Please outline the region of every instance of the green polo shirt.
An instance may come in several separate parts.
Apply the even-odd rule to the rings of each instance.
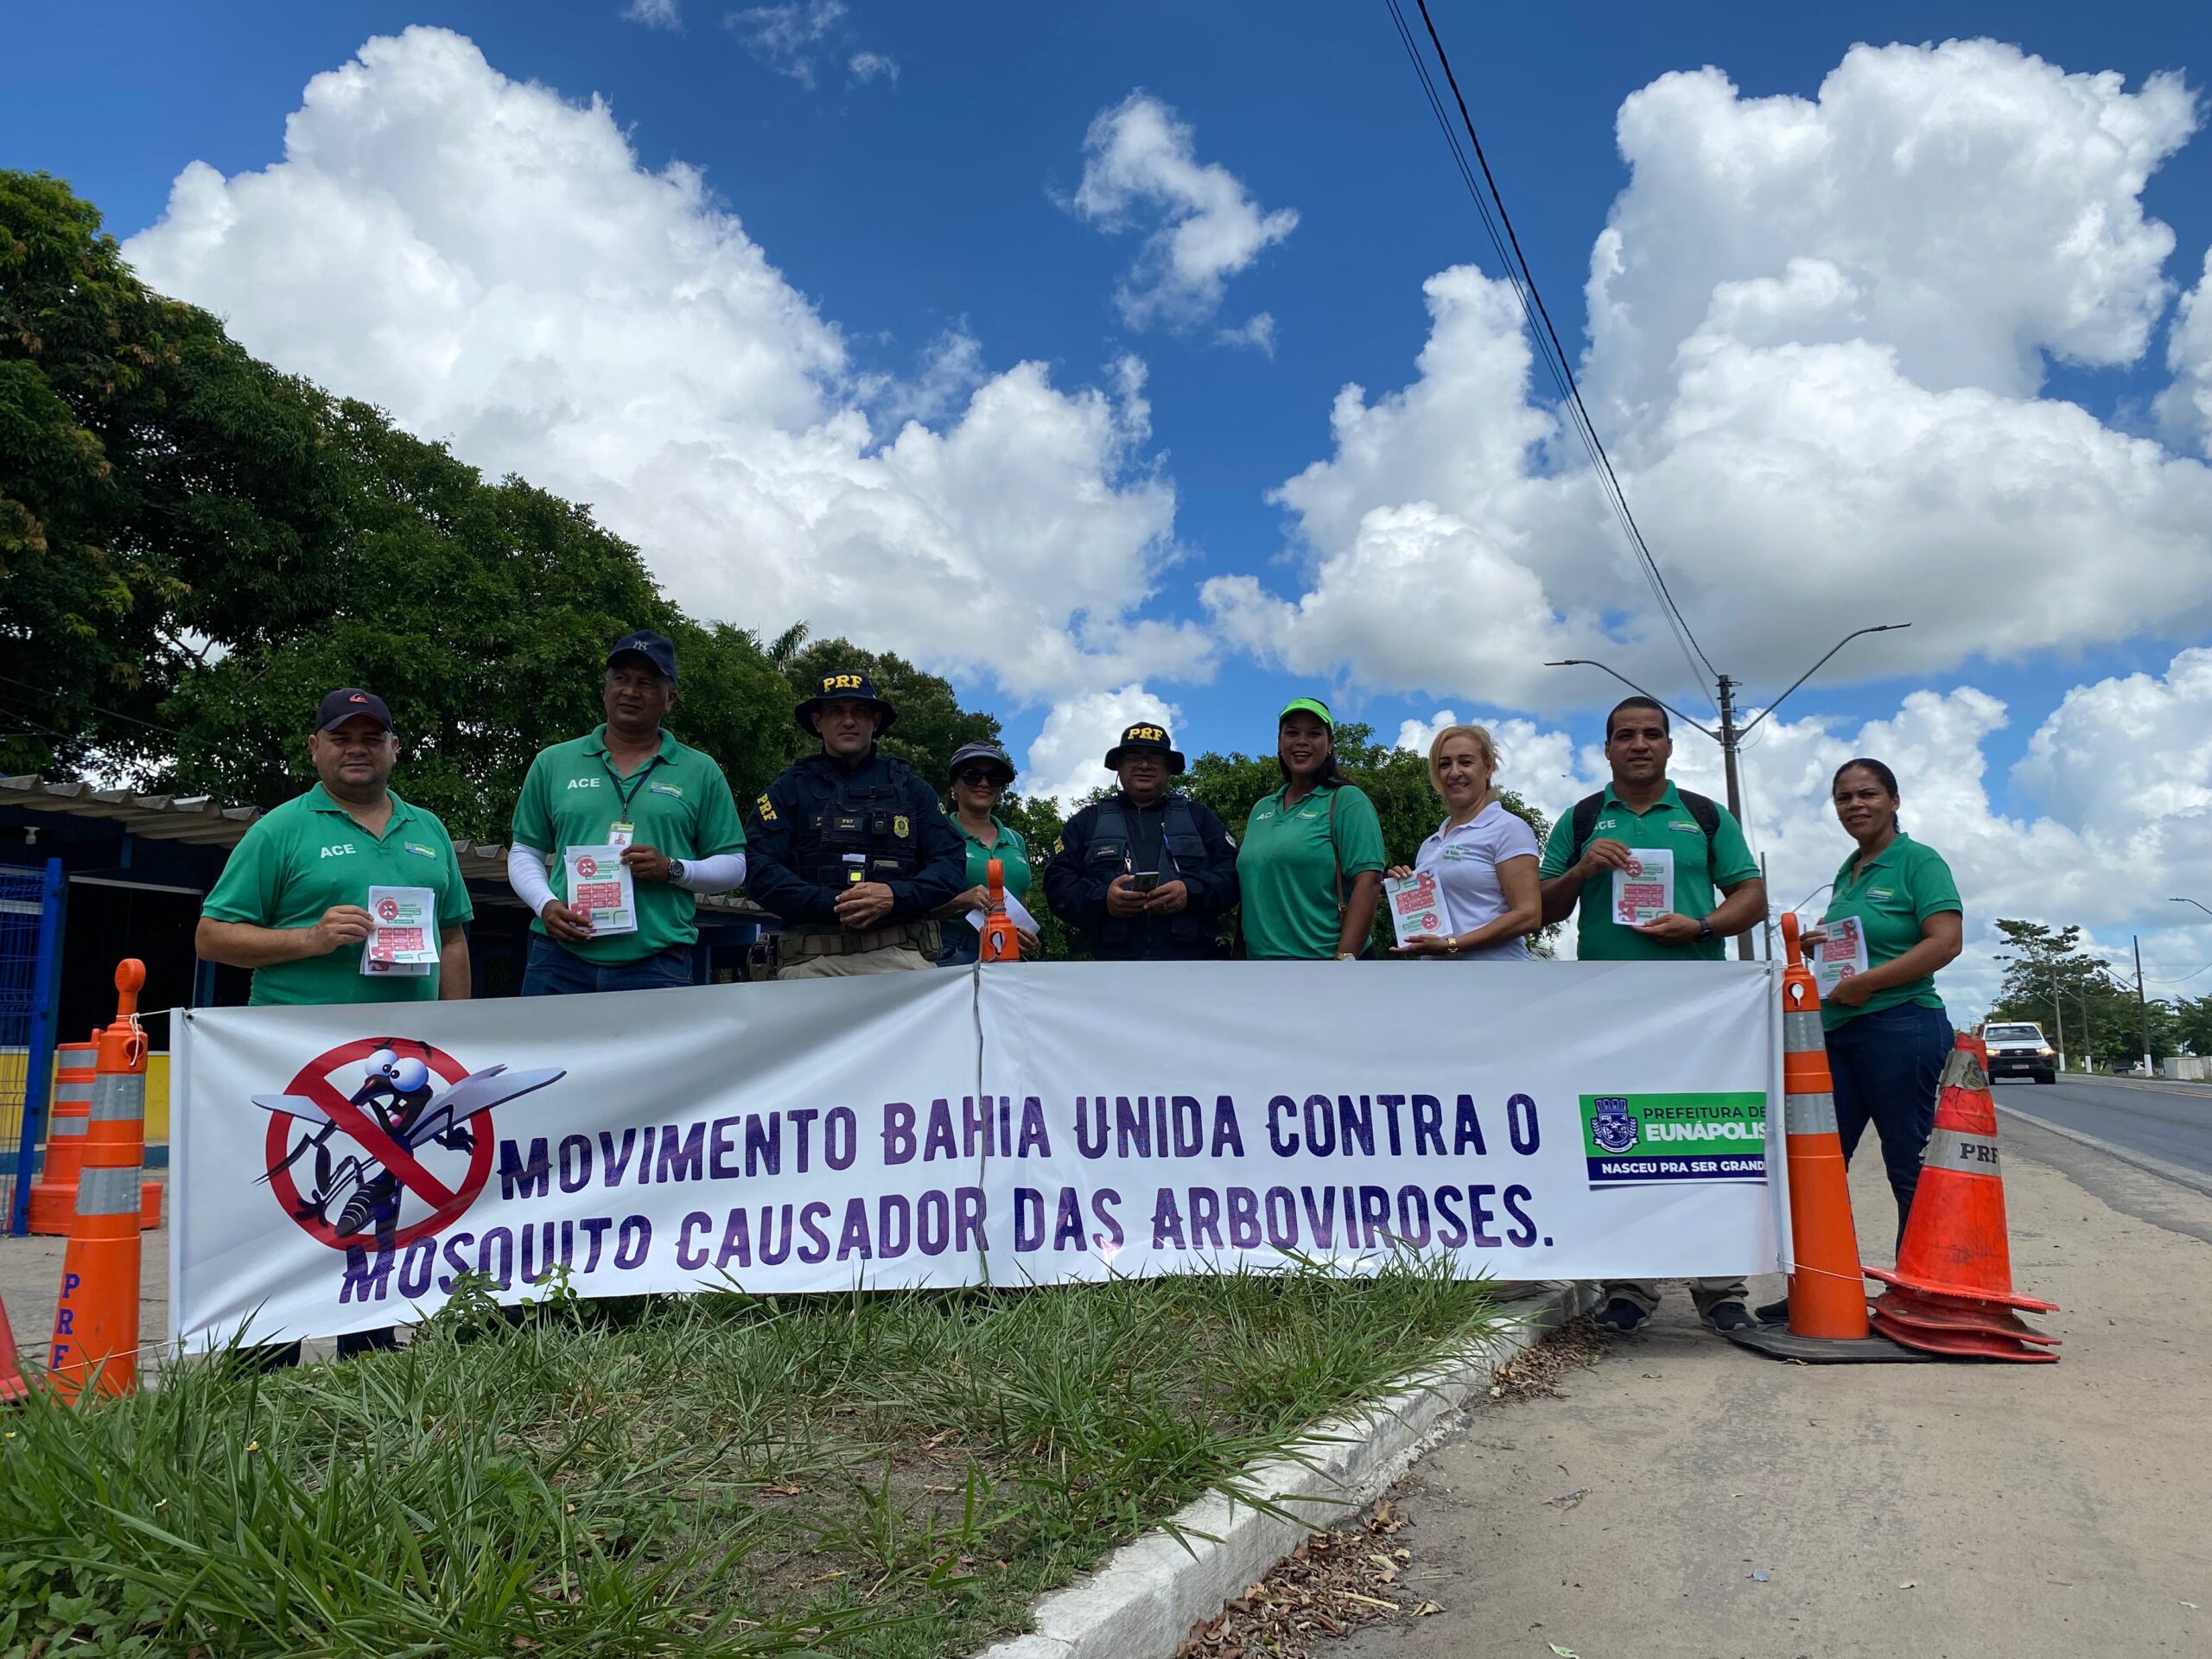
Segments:
[[[1726,808],[1715,804],[1719,823],[1710,842],[1670,780],[1658,800],[1640,814],[1626,807],[1609,785],[1588,840],[1613,840],[1632,849],[1669,849],[1674,853],[1674,913],[1700,919],[1717,907],[1719,890],[1760,875],[1738,822]],[[1723,961],[1726,943],[1718,937],[1700,944],[1671,944],[1643,935],[1613,919],[1611,872],[1600,870],[1579,895],[1577,931],[1580,960]],[[1540,878],[1550,880],[1566,874],[1574,861],[1573,814],[1565,812],[1553,826],[1540,868]]]
[[[660,750],[627,777],[618,776],[607,755],[603,724],[586,737],[550,747],[536,755],[525,777],[512,823],[512,841],[550,855],[550,884],[556,897],[567,901],[566,848],[606,844],[617,821],[631,823],[633,844],[652,847],[677,860],[696,860],[742,849],[746,841],[728,779],[717,761],[663,731]],[[563,947],[598,964],[634,962],[661,950],[696,943],[694,895],[672,883],[638,881],[634,885],[639,929]],[[542,919],[532,920],[532,931],[547,933]]]
[[[207,918],[275,929],[313,927],[333,906],[366,906],[372,885],[426,887],[435,893],[438,930],[472,920],[473,908],[449,836],[437,817],[391,793],[391,815],[381,837],[369,833],[320,785],[258,817],[232,852],[202,908]],[[367,976],[359,972],[362,945],[355,943],[323,956],[257,969],[252,975],[250,1002],[254,1005],[374,1003],[434,1000],[438,995],[439,971],[419,976]]]
[[[987,883],[988,861],[995,856],[1001,861],[1004,892],[1025,901],[1033,879],[1023,836],[995,817],[995,839],[988,846],[969,832],[956,815],[948,815],[947,820],[963,839],[966,854],[964,887],[983,886]]]
[[[1338,887],[1348,899],[1354,875],[1384,870],[1387,862],[1382,827],[1372,803],[1359,788],[1347,785],[1318,788],[1293,808],[1286,808],[1282,788],[1255,804],[1248,820],[1236,861],[1243,937],[1250,959],[1330,959],[1335,957],[1341,936]],[[1332,843],[1331,798],[1334,798]]]
[[[1922,940],[1923,922],[1939,912],[1962,912],[1963,906],[1952,874],[1942,855],[1899,830],[1894,840],[1854,875],[1859,855],[1855,851],[1840,866],[1822,922],[1847,917],[1858,917],[1866,938],[1869,969],[1896,959]],[[1822,1007],[1823,1027],[1834,1030],[1859,1014],[1909,1003],[1942,1008],[1932,973],[1874,992],[1859,1009],[1827,1003]]]

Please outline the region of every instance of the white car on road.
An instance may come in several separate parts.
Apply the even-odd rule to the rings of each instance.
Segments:
[[[1993,1079],[2027,1075],[2038,1084],[2051,1084],[2056,1081],[2056,1056],[2037,1024],[2023,1022],[1986,1024],[1982,1033],[1988,1057],[1988,1071]]]

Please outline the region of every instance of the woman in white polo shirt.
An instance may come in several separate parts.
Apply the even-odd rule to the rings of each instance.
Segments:
[[[1433,872],[1454,931],[1450,936],[1425,938],[1394,950],[1394,954],[1448,960],[1506,961],[1528,959],[1526,938],[1541,928],[1540,849],[1531,827],[1501,804],[1492,781],[1499,762],[1492,734],[1478,725],[1447,726],[1433,737],[1429,753],[1430,780],[1448,809],[1443,825],[1422,844],[1413,868],[1397,867],[1389,873],[1401,878],[1419,872]]]

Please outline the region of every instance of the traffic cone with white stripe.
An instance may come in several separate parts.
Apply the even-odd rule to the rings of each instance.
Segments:
[[[1816,983],[1802,959],[1796,915],[1786,912],[1782,920],[1787,962],[1783,978],[1784,1123],[1795,1267],[1789,1281],[1789,1329],[1797,1336],[1856,1340],[1868,1336],[1869,1325],[1847,1182],[1847,1166],[1840,1146]]]
[[[1020,954],[1020,936],[1006,909],[1002,861],[994,857],[987,864],[988,906],[979,954],[983,962],[1019,961]]]
[[[1894,1287],[1882,1295],[1872,1310],[1874,1326],[1897,1341],[1935,1353],[2033,1363],[2055,1363],[2057,1340],[2030,1328],[2012,1309],[2055,1313],[2057,1306],[2013,1291],[1994,1109],[1987,1077],[1986,1051],[1980,1038],[1961,1033],[1945,1065],[1936,1116],[1895,1270],[1867,1267],[1866,1274]]]
[[[1789,1275],[1788,1329],[1759,1325],[1727,1333],[1732,1341],[1774,1357],[1826,1363],[1895,1362],[1918,1359],[1919,1354],[1871,1333],[1844,1157],[1841,1150],[1816,982],[1803,962],[1796,914],[1785,912],[1781,920],[1786,957],[1781,988],[1783,1034],[1783,1119],[1794,1264]]]
[[[65,1255],[48,1367],[50,1383],[64,1398],[73,1399],[89,1384],[107,1395],[125,1395],[137,1389],[141,1274],[140,1220],[147,1040],[137,1016],[137,995],[146,980],[143,963],[126,958],[115,973],[119,1003],[117,1020],[102,1032],[75,1210]]]
[[[54,1084],[47,1128],[46,1152],[41,1174],[30,1190],[28,1230],[36,1235],[61,1236],[67,1234],[73,1217],[97,1067],[99,1033],[96,1029],[88,1042],[56,1044]]]

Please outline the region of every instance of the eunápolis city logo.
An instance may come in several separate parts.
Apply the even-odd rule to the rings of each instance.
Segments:
[[[1580,1096],[1589,1183],[1592,1190],[1624,1185],[1682,1181],[1764,1181],[1767,1096],[1758,1091],[1586,1095]]]

